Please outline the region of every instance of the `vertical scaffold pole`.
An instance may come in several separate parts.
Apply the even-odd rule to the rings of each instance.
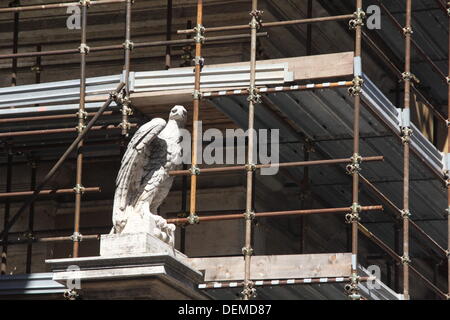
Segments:
[[[168,41],[172,40],[172,26],[173,6],[173,1],[171,0],[167,0],[167,4],[166,25],[166,40]],[[165,67],[166,69],[170,69],[172,64],[171,59],[171,47],[169,44],[167,47],[166,45],[165,63]]]
[[[32,261],[33,241],[34,225],[35,209],[35,203],[31,204],[29,209],[28,224],[28,228],[26,237],[28,241],[27,248],[26,269],[26,273],[31,273],[32,269]],[[35,159],[31,159],[30,162],[31,169],[30,186],[30,190],[34,191],[36,187],[37,167],[37,163]]]
[[[448,233],[447,246],[447,250],[446,255],[447,253],[448,282],[447,299],[450,300],[450,187],[449,180],[447,180],[447,213]],[[448,109],[447,130],[447,149],[446,147],[447,157],[450,153],[450,33],[449,31],[448,40],[448,74],[447,78],[448,88]],[[447,4],[448,24],[450,29],[450,1],[448,1]]]
[[[201,55],[202,51],[202,45],[204,42],[204,33],[205,29],[203,25],[203,0],[197,0],[197,24],[195,28],[195,60],[195,79],[193,97],[193,119],[192,138],[191,161],[191,169],[190,204],[190,211],[188,220],[191,225],[200,222],[196,213],[196,203],[197,177],[200,172],[199,168],[197,166],[198,161],[197,156],[199,145],[198,147],[199,128],[198,124],[199,120],[199,111],[201,96],[200,86],[201,72],[205,61]]]
[[[10,147],[8,147],[7,152],[8,152],[7,159],[6,187],[6,192],[11,192],[12,175],[13,161],[13,153]],[[3,240],[4,241],[2,249],[1,259],[0,272],[2,275],[6,274],[7,266],[8,242],[8,233],[7,233]],[[6,229],[7,224],[9,223],[10,207],[10,200],[6,198],[4,209],[4,228]]]
[[[11,148],[8,148],[7,163],[6,186],[6,192],[11,192],[12,172],[12,165],[13,154]],[[13,53],[17,53],[18,51],[19,20],[19,12],[14,12],[13,39]],[[1,257],[0,274],[6,274],[7,262],[8,239],[7,235],[4,239],[4,244],[2,250]],[[13,58],[12,63],[11,86],[17,86],[17,58]],[[10,203],[9,199],[6,199],[4,210],[4,227],[9,223],[10,209]],[[20,5],[20,0],[15,0],[8,5],[11,7],[15,7]]]
[[[80,55],[80,94],[79,109],[77,114],[78,118],[78,125],[77,127],[78,135],[80,135],[85,127],[86,114],[85,107],[86,77],[86,57],[89,51],[89,48],[86,43],[87,23],[87,12],[89,1],[87,0],[80,0],[81,12],[81,41],[79,49]],[[74,188],[75,192],[75,204],[74,227],[74,232],[72,236],[73,246],[73,257],[78,257],[79,253],[79,243],[81,240],[81,234],[79,233],[80,227],[81,199],[84,188],[82,184],[83,154],[83,139],[78,144],[77,148],[76,167],[76,184]]]
[[[20,20],[19,12],[14,12],[13,36],[13,52],[14,54],[18,52],[19,28],[19,18]],[[18,59],[13,57],[12,62],[11,86],[16,86],[17,84],[17,75]],[[20,0],[15,0],[10,3],[10,7],[16,7],[20,6]]]
[[[128,120],[129,116],[132,115],[131,103],[129,93],[129,83],[130,67],[131,51],[133,48],[133,43],[131,40],[131,7],[134,0],[126,0],[126,12],[125,35],[125,42],[123,43],[124,51],[124,66],[123,70],[125,87],[124,88],[124,92],[121,111],[122,115],[122,120],[120,126],[122,130],[121,133],[124,139],[129,135],[130,124]],[[122,147],[125,148],[125,142]]]
[[[405,40],[405,70],[402,76],[404,83],[404,117],[405,121],[402,123],[401,132],[403,147],[403,207],[402,211],[403,229],[403,253],[401,261],[403,266],[403,296],[405,300],[409,300],[409,266],[410,262],[409,253],[409,223],[410,219],[409,200],[409,186],[410,174],[409,169],[410,139],[412,132],[409,122],[411,85],[411,82],[414,77],[411,71],[411,39],[413,31],[411,22],[412,14],[411,10],[412,6],[412,0],[406,0],[406,21],[405,26],[403,29]]]
[[[244,286],[241,295],[244,300],[248,300],[255,296],[256,291],[250,277],[251,261],[253,250],[251,241],[252,237],[252,226],[255,215],[253,208],[253,182],[255,167],[254,142],[254,111],[255,105],[261,102],[259,93],[256,87],[256,37],[257,31],[261,26],[261,19],[262,11],[258,10],[258,0],[252,0],[251,23],[250,21],[251,33],[250,58],[250,80],[248,102],[248,135],[246,173],[246,212],[244,213],[245,223],[245,245],[242,250],[244,257],[244,263],[245,267],[244,274]]]
[[[361,169],[362,158],[360,154],[360,119],[361,99],[360,95],[363,83],[361,58],[362,50],[362,28],[364,24],[365,14],[362,7],[362,0],[356,0],[356,10],[354,14],[354,18],[349,23],[351,29],[355,30],[354,72],[353,86],[349,88],[349,92],[354,98],[354,113],[353,136],[353,148],[352,163],[346,167],[352,178],[352,201],[351,212],[346,215],[346,222],[351,224],[351,240],[352,260],[351,281],[346,288],[350,299],[355,300],[360,300],[358,285],[359,285],[358,266],[358,225],[360,218],[361,206],[359,202],[359,173]]]

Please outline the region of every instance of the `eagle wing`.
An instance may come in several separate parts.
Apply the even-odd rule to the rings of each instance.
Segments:
[[[145,158],[149,156],[146,151],[153,141],[164,128],[166,125],[166,121],[160,118],[155,118],[138,129],[129,143],[125,153],[122,159],[121,166],[116,181],[116,189],[114,201],[114,214],[121,212],[126,208],[129,194],[134,193],[138,191],[141,183],[141,180],[145,174],[144,169]]]

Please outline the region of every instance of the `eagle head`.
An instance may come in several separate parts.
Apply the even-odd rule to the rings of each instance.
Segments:
[[[186,109],[183,106],[179,105],[175,105],[171,110],[169,116],[169,120],[174,120],[178,122],[180,122],[184,124],[186,120],[187,113]]]

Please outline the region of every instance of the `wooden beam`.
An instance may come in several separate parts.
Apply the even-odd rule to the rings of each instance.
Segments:
[[[297,82],[308,80],[330,78],[336,78],[343,80],[353,75],[353,52],[337,53],[309,56],[257,61],[257,65],[266,64],[273,64],[288,63],[288,71],[293,72],[293,80]],[[183,104],[188,105],[192,99],[192,90],[187,89],[185,90],[169,90],[146,92],[132,93],[131,98],[133,106],[145,113],[149,106]],[[246,65],[249,62],[241,62],[237,63],[220,64],[205,66],[204,69]],[[102,96],[92,96],[87,98],[87,102],[93,102],[100,101],[105,98]],[[231,89],[229,88],[202,89],[203,92]],[[183,68],[172,68],[172,72],[176,70],[191,69],[193,67],[187,67]],[[236,87],[234,89],[246,89]]]
[[[332,254],[314,254],[292,255],[279,255],[257,256],[252,257],[251,266],[251,278],[255,280],[288,279],[316,278],[331,277],[348,277],[351,273],[351,253],[334,253]],[[192,268],[204,272],[204,282],[215,281],[239,281],[244,279],[244,259],[240,256],[234,256],[231,257],[191,258],[185,260]]]

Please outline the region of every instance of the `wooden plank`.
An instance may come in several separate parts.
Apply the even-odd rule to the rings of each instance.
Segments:
[[[257,61],[257,64],[272,64],[287,63],[289,71],[293,72],[294,81],[299,81],[328,78],[338,78],[343,79],[353,75],[353,52],[338,53],[310,56]],[[184,90],[169,90],[161,91],[132,93],[131,97],[133,105],[145,113],[148,106],[161,105],[188,104],[192,102],[192,90]],[[241,62],[230,64],[220,64],[205,66],[205,69],[210,68],[236,66],[240,66],[248,64],[248,62]],[[205,89],[202,92],[225,90],[230,88]],[[88,97],[88,101],[95,101],[100,100],[92,97]],[[233,89],[246,89],[243,87],[233,87]],[[172,70],[181,70],[186,68],[177,68]],[[193,67],[186,67],[191,69]]]
[[[257,61],[257,65],[266,64],[272,64],[289,63],[288,71],[294,72],[294,81],[308,80],[328,78],[343,77],[353,75],[353,65],[354,53],[350,51],[348,52],[344,52],[328,54],[306,56],[263,60]],[[208,65],[203,68],[212,68],[247,65],[250,62],[240,62],[234,63]]]
[[[331,254],[315,254],[254,256],[251,260],[251,278],[255,280],[288,279],[316,278],[331,277],[347,277],[351,275],[351,253],[335,253]],[[205,273],[205,282],[214,281],[239,281],[244,279],[244,258],[240,256],[234,257],[189,258],[186,262],[193,268]]]

